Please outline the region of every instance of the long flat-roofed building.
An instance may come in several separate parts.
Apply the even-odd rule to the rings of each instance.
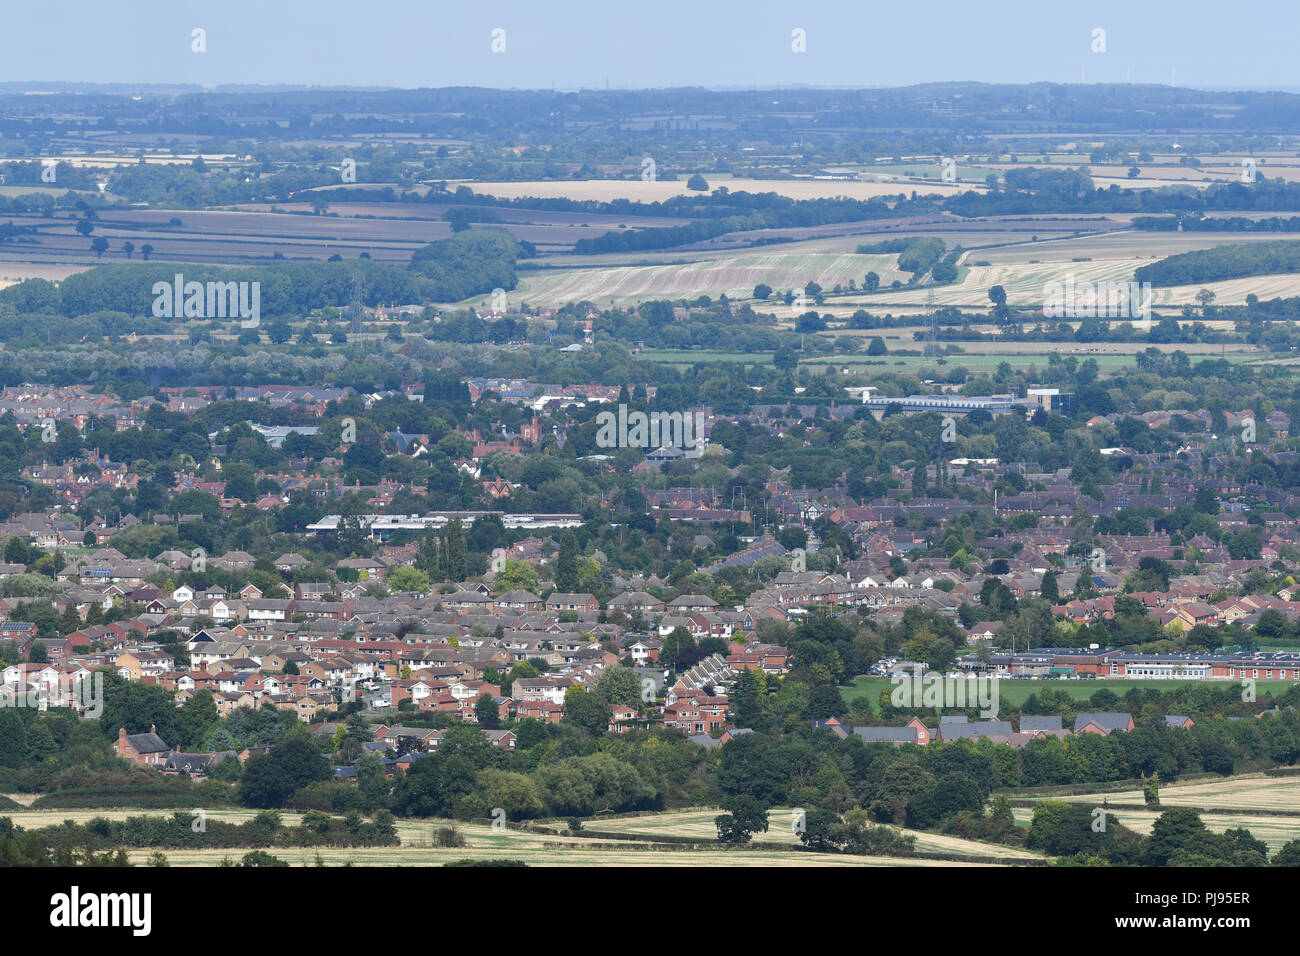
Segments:
[[[1004,414],[1012,412],[1024,412],[1026,405],[1025,400],[1008,396],[911,395],[903,398],[873,397],[863,402],[877,418],[881,418],[890,406],[897,406],[906,413],[934,412],[947,415],[965,415],[977,410],[985,411],[992,415]]]

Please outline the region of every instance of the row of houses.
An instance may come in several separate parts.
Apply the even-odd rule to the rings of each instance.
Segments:
[[[1009,721],[991,720],[974,721],[962,716],[943,716],[936,727],[929,727],[918,717],[901,726],[851,726],[834,717],[812,723],[815,729],[827,729],[842,740],[852,735],[871,743],[914,744],[922,747],[937,742],[960,740],[986,740],[1020,749],[1032,740],[1049,737],[1063,739],[1072,735],[1089,734],[1106,735],[1134,730],[1135,725],[1132,715],[1124,712],[1090,712],[1077,714],[1072,728],[1065,727],[1061,716],[1021,716],[1018,728]],[[1163,720],[1170,727],[1190,728],[1194,723],[1190,717],[1170,715]]]

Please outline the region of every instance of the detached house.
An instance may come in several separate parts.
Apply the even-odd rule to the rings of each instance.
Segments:
[[[120,758],[128,760],[133,764],[161,767],[172,750],[156,733],[156,726],[151,725],[150,733],[128,735],[125,728],[121,728],[114,746],[115,753]]]
[[[727,698],[707,696],[700,694],[684,695],[664,708],[664,726],[676,728],[688,734],[710,733],[716,728],[726,727]]]

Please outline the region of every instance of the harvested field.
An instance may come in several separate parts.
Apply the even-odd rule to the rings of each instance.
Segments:
[[[715,809],[692,809],[630,817],[587,821],[591,829],[645,836],[641,839],[616,840],[565,833],[555,835],[516,830],[495,831],[491,826],[433,819],[397,821],[401,847],[324,848],[268,848],[268,852],[295,865],[313,865],[318,855],[328,865],[403,866],[434,866],[461,859],[517,859],[536,866],[889,866],[981,865],[923,858],[878,857],[811,853],[779,848],[797,845],[789,809],[772,809],[770,830],[745,847],[728,848],[716,843]],[[1036,853],[937,835],[917,834],[917,849],[923,852],[992,857],[1011,863],[1042,858]],[[17,825],[29,828],[57,825],[68,819],[81,824],[95,817],[114,819],[143,815],[170,816],[174,811],[117,809],[105,811],[83,810],[19,811],[5,814]],[[237,863],[248,848],[162,850],[172,865],[219,865],[226,857]],[[453,825],[467,841],[465,847],[435,847],[436,830]],[[208,810],[208,819],[237,823],[254,817],[255,810]],[[154,850],[145,848],[128,850],[132,862],[143,865]],[[665,837],[693,837],[706,846],[654,842]],[[296,824],[302,815],[285,811],[281,816],[286,825]],[[554,823],[548,825],[564,832],[566,824]]]
[[[1232,828],[1245,828],[1275,850],[1285,843],[1300,838],[1300,777],[1271,777],[1260,774],[1244,774],[1216,780],[1181,783],[1161,783],[1159,808],[1145,808],[1142,794],[1139,790],[1055,796],[1034,796],[1029,799],[1055,799],[1073,803],[1083,803],[1100,807],[1105,801],[1122,824],[1142,833],[1148,833],[1162,810],[1174,807],[1190,807],[1204,811],[1223,812],[1203,812],[1201,818],[1211,831],[1220,832]],[[1027,822],[1032,815],[1032,807],[1014,807],[1016,821]],[[1237,813],[1231,811],[1255,811]]]
[[[686,188],[687,175],[678,181],[602,180],[511,182],[478,182],[448,183],[450,189],[464,184],[479,194],[487,194],[504,198],[529,197],[608,201],[623,198],[644,202],[657,202],[679,195],[699,195]],[[838,180],[760,180],[706,176],[711,189],[722,185],[734,192],[773,192],[795,199],[828,198],[842,196],[857,199],[868,199],[880,196],[894,196],[901,192],[910,193],[913,188],[923,194],[949,195],[969,190],[971,186],[960,184],[928,183],[923,186],[902,182],[873,182]]]
[[[937,305],[989,308],[988,289],[997,284],[1006,290],[1009,304],[1021,308],[1042,308],[1047,284],[1073,278],[1075,283],[1132,282],[1135,269],[1174,254],[1242,241],[1300,238],[1294,234],[1150,233],[1124,229],[1075,237],[1050,234],[1033,229],[1039,242],[1025,242],[1026,235],[1011,237],[999,248],[968,249],[960,261],[967,271],[959,282],[942,286],[923,286],[838,299],[835,304],[876,310],[924,303],[931,296]],[[1215,292],[1218,304],[1240,304],[1251,291],[1262,299],[1300,294],[1300,275],[1249,277],[1204,285]],[[1166,308],[1192,304],[1201,285],[1153,289],[1153,306]]]
[[[639,835],[652,839],[656,837],[690,837],[703,841],[715,839],[717,832],[714,820],[722,809],[672,811],[667,813],[589,821],[584,824],[594,830]],[[1012,860],[1042,859],[1042,855],[1034,852],[943,835],[907,830],[908,834],[916,837],[916,849],[920,852],[978,856],[992,856]],[[769,826],[768,832],[754,834],[754,845],[769,844],[799,845],[799,839],[792,829],[793,817],[791,808],[774,808],[768,812]]]
[[[1244,828],[1268,845],[1270,852],[1274,852],[1287,842],[1300,838],[1300,817],[1286,817],[1215,813],[1202,815],[1202,820],[1211,832],[1221,833],[1228,829]],[[1113,814],[1122,825],[1144,835],[1149,835],[1161,810],[1134,809],[1127,807],[1114,807],[1114,795],[1106,795],[1111,797],[1111,808],[1107,812]],[[1012,812],[1017,822],[1027,826],[1032,818],[1032,808],[1015,807]],[[1065,798],[1072,802],[1090,802],[1082,799]],[[1099,797],[1095,806],[1102,806]]]
[[[0,288],[20,282],[30,278],[40,278],[52,281],[60,281],[68,276],[89,268],[89,263],[83,266],[69,265],[55,265],[15,261],[0,261]]]
[[[660,298],[694,298],[705,294],[716,297],[724,293],[732,298],[749,299],[756,284],[765,283],[775,290],[802,288],[811,280],[829,289],[852,279],[860,283],[867,271],[877,271],[884,283],[905,275],[896,271],[896,255],[816,254],[779,253],[741,255],[675,265],[522,272],[518,296],[532,305],[557,305],[565,302],[587,300],[600,303],[625,304]],[[766,307],[788,312],[788,307],[770,300]]]
[[[1163,783],[1160,789],[1161,806],[1187,806],[1208,809],[1234,810],[1289,811],[1296,813],[1296,824],[1300,828],[1300,777],[1268,777],[1261,774],[1248,774],[1210,781],[1198,781],[1185,784]],[[1106,798],[1112,803],[1143,803],[1142,793],[1137,790],[1107,793]],[[1095,797],[1086,795],[1059,798],[1075,802],[1086,801]]]
[[[458,848],[319,848],[320,859],[327,865],[422,867],[437,866],[464,859],[515,859],[532,866],[625,867],[663,867],[668,866],[713,867],[913,867],[989,865],[910,858],[801,853],[748,848],[695,850],[670,849],[667,845],[638,844],[586,846],[580,841],[549,837],[546,842],[516,839],[513,835],[497,838],[495,842],[475,839],[470,846]],[[164,852],[171,866],[218,866],[227,858],[237,863],[247,850],[181,850]],[[310,866],[316,863],[318,851],[314,848],[272,849],[267,851],[292,865]],[[132,850],[127,853],[132,862],[143,866],[154,850]]]

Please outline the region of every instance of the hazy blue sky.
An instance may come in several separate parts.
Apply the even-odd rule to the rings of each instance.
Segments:
[[[0,7],[0,81],[70,81],[130,83],[241,83],[418,87],[462,85],[526,88],[709,86],[879,86],[946,80],[1171,83],[1207,87],[1300,88],[1300,59],[1295,52],[1300,6],[1295,0],[1248,0],[1239,3],[1156,0],[958,2],[954,0],[810,0],[800,3],[765,0],[369,0],[131,0],[115,5],[96,0],[9,0]],[[191,53],[191,29],[206,29],[207,53]],[[1106,53],[1091,52],[1093,29],[1106,30]],[[791,32],[806,30],[806,53],[791,52]],[[505,30],[505,53],[490,51],[494,28]]]

